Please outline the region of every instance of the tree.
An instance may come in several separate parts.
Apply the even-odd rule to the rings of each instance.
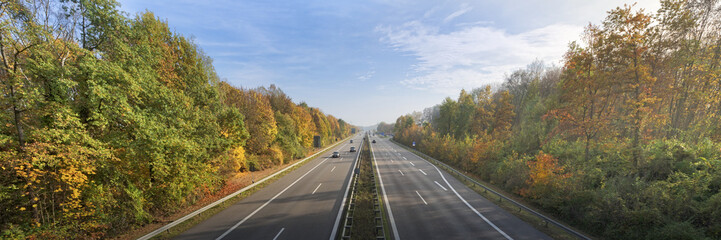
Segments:
[[[630,5],[623,8],[617,8],[611,11],[603,23],[605,37],[602,48],[606,55],[604,60],[611,64],[608,66],[615,70],[611,77],[615,79],[623,93],[624,104],[622,108],[624,113],[624,120],[630,127],[632,159],[636,165],[642,160],[641,142],[646,121],[658,98],[651,94],[652,86],[657,79],[651,75],[649,47],[652,41],[647,37],[651,35],[649,28],[651,17],[640,11],[634,13]]]
[[[456,115],[453,119],[453,129],[452,134],[458,139],[462,139],[466,138],[470,134],[472,126],[472,121],[475,114],[476,106],[472,95],[468,93],[464,90],[462,90],[458,98]]]
[[[447,97],[442,103],[439,108],[440,112],[439,116],[433,123],[434,127],[439,134],[444,135],[453,134],[454,126],[453,128],[454,118],[456,117],[458,109],[458,103],[451,98]]]
[[[493,117],[494,113],[493,111],[495,107],[492,98],[491,86],[485,86],[487,87],[476,89],[473,91],[472,95],[474,95],[477,103],[475,109],[473,116],[472,121],[470,132],[471,135],[481,137],[487,135],[491,129],[493,122]]]
[[[222,88],[226,96],[226,104],[238,108],[245,118],[244,122],[247,128],[250,137],[247,142],[247,148],[250,153],[255,154],[264,154],[275,140],[278,132],[274,115],[268,99],[258,92],[251,90],[238,89],[233,87],[226,83],[221,83]]]
[[[506,140],[510,137],[512,124],[513,120],[515,116],[514,107],[511,103],[512,97],[508,91],[499,92],[495,98],[495,104],[493,124],[492,136],[502,141]]]
[[[562,93],[560,99],[563,103],[562,107],[552,111],[551,115],[559,119],[562,124],[558,127],[568,128],[570,133],[581,135],[585,143],[584,157],[587,161],[590,157],[590,144],[602,130],[608,131],[608,125],[612,116],[617,96],[613,82],[608,79],[609,74],[602,70],[607,68],[598,59],[600,43],[604,41],[600,31],[596,26],[589,25],[584,34],[584,38],[588,47],[584,49],[575,43],[570,44],[570,48],[565,56],[565,70],[561,84]]]
[[[547,154],[541,151],[535,156],[535,161],[528,161],[527,165],[529,169],[529,177],[527,181],[528,188],[521,189],[520,194],[523,196],[533,198],[541,198],[545,195],[547,195],[562,189],[564,185],[564,180],[572,176],[571,174],[566,172],[563,166],[559,166],[557,159],[551,155]]]
[[[395,123],[390,123],[380,122],[377,127],[376,130],[378,132],[389,134],[394,133],[395,125]]]

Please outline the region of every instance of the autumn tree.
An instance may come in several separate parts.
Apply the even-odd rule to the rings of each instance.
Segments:
[[[474,89],[472,95],[474,95],[476,104],[475,108],[473,112],[472,121],[470,128],[470,135],[475,136],[481,137],[489,134],[493,121],[494,110],[495,106],[493,102],[491,88],[488,84],[486,87],[482,88]]]
[[[529,187],[520,191],[520,195],[532,198],[540,198],[548,194],[561,190],[564,186],[564,181],[573,175],[565,171],[564,167],[559,165],[558,159],[541,151],[535,156],[535,159],[526,163],[529,169],[529,174],[527,182]]]
[[[509,138],[512,130],[512,122],[515,116],[514,108],[511,102],[512,96],[508,91],[503,91],[498,93],[495,99],[495,107],[493,111],[494,113],[492,131],[492,136],[499,139],[504,140]]]
[[[623,93],[623,99],[624,103],[621,108],[624,114],[623,118],[628,127],[631,143],[632,160],[636,165],[642,159],[641,142],[644,137],[643,129],[654,105],[659,99],[650,92],[656,79],[651,75],[650,58],[651,58],[649,49],[651,44],[649,37],[651,35],[649,27],[651,23],[651,17],[641,11],[634,12],[631,5],[611,10],[603,23],[603,33],[604,37],[602,49],[604,56],[604,61],[609,63],[609,67],[616,70],[610,75]]]
[[[567,128],[569,133],[581,135],[585,143],[584,158],[589,160],[591,143],[602,130],[608,131],[609,124],[616,102],[618,89],[609,78],[610,74],[603,71],[607,67],[598,58],[600,43],[604,41],[600,31],[596,26],[589,25],[584,32],[584,37],[586,48],[581,47],[575,43],[571,43],[568,51],[565,56],[565,70],[561,84],[561,94],[560,99],[564,105],[558,109],[551,111],[551,115],[558,118],[561,122],[560,127]]]

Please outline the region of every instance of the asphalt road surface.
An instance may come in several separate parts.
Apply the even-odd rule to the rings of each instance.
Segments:
[[[360,150],[361,136],[355,135],[352,144],[347,140],[328,151],[318,156],[269,185],[204,221],[178,236],[174,239],[330,239],[348,182],[358,152],[349,152],[351,145]],[[330,158],[333,151],[340,152],[340,158]]]
[[[383,186],[384,198],[388,200],[386,205],[390,206],[393,217],[391,227],[395,239],[551,239],[551,238],[484,198],[444,171],[386,139],[371,137],[378,142],[371,145]]]

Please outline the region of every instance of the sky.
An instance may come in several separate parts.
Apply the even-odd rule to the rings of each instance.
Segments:
[[[272,0],[119,0],[122,10],[132,17],[141,12],[150,11],[163,20],[178,34],[192,38],[204,52],[212,58],[218,75],[236,87],[253,88],[275,84],[297,103],[303,102],[357,126],[367,126],[382,122],[395,122],[397,117],[441,103],[445,97],[456,98],[460,91],[501,83],[505,75],[540,59],[547,65],[560,65],[562,57],[570,42],[579,40],[585,26],[589,24],[600,24],[608,10],[627,4],[655,13],[660,5],[659,1],[597,0],[478,0],[454,1],[432,0]]]

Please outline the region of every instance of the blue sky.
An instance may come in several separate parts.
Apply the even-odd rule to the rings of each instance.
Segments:
[[[462,88],[469,89],[502,82],[504,75],[527,65],[536,59],[558,65],[569,42],[577,40],[588,22],[598,24],[610,9],[635,2],[622,0],[533,0],[529,1],[507,0],[473,1],[409,0],[329,0],[279,1],[257,0],[252,1],[210,0],[119,0],[122,10],[132,15],[147,10],[167,21],[172,29],[181,35],[194,37],[196,43],[213,59],[218,74],[233,85],[248,88],[276,84],[296,102],[302,101],[358,126],[372,125],[381,121],[394,122],[398,116],[438,104],[447,96],[455,98]],[[637,7],[655,12],[660,4],[656,1],[638,1]]]

